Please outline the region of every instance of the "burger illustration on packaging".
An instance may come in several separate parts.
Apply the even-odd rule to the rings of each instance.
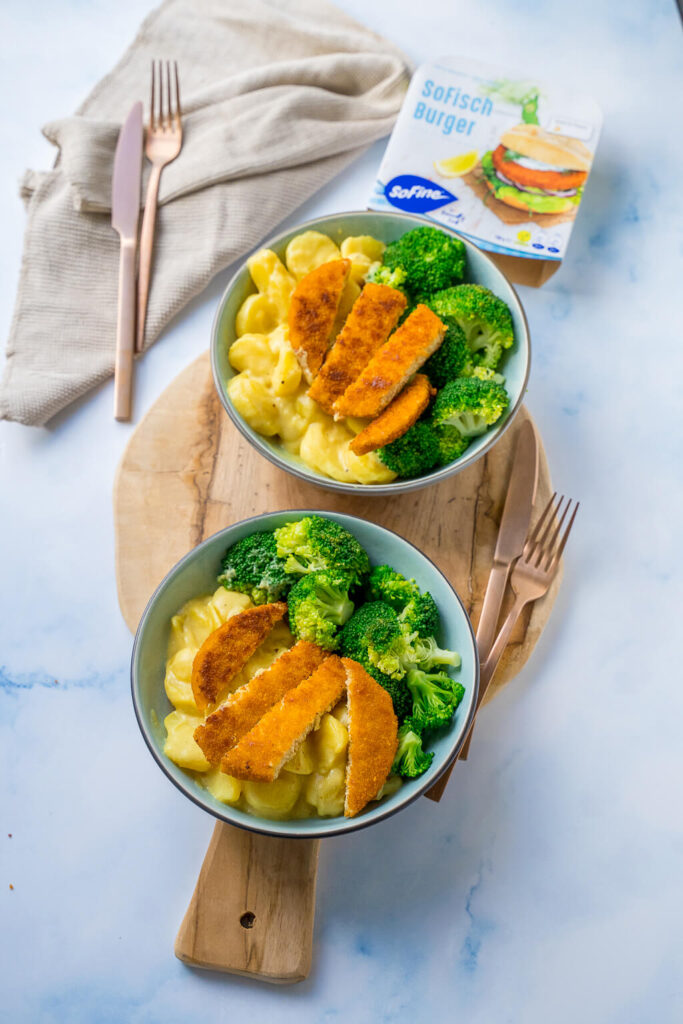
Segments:
[[[481,167],[487,187],[499,202],[532,216],[567,214],[574,216],[591,166],[592,154],[581,140],[566,136],[551,134],[537,125],[521,123],[503,134],[499,144],[495,149],[484,154],[481,161]]]
[[[512,280],[534,285],[542,284],[561,264],[592,165],[602,122],[600,111],[592,98],[459,58],[444,58],[417,68],[381,164],[369,206],[378,209],[397,209],[421,215],[460,232],[491,254]]]

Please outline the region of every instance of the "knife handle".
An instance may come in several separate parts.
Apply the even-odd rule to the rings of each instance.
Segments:
[[[481,664],[485,661],[490,651],[496,633],[496,629],[510,570],[510,563],[494,563],[490,573],[476,635],[476,640]]]
[[[122,239],[120,253],[118,305],[115,368],[114,403],[114,418],[119,421],[130,420],[132,399],[133,356],[135,341],[136,285],[135,275],[136,244],[134,239]]]

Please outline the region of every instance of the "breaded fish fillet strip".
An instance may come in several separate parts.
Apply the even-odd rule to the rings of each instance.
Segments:
[[[325,263],[310,272],[298,283],[291,297],[288,315],[290,343],[296,354],[306,379],[310,383],[319,371],[329,347],[332,332],[340,301],[351,267],[350,259],[341,259]]]
[[[344,815],[351,818],[359,813],[367,803],[375,798],[389,775],[398,745],[398,723],[390,695],[366,671],[361,665],[351,659],[343,658],[342,663],[346,671],[347,687],[349,743],[346,777],[346,789]]]
[[[219,764],[222,758],[261,718],[276,703],[289,691],[305,679],[329,656],[329,652],[313,643],[301,641],[282,654],[266,669],[255,676],[246,684],[230,694],[225,703],[208,717],[194,732],[194,738],[211,764]]]
[[[357,378],[378,349],[385,343],[405,308],[407,299],[403,293],[387,286],[370,283],[366,285],[354,304],[336,341],[307,394],[327,412],[332,415],[334,403]]]
[[[427,306],[420,304],[377,352],[356,380],[334,404],[335,419],[348,416],[375,418],[392,400],[404,385],[439,346],[445,334],[446,326]]]
[[[351,441],[349,446],[356,455],[364,455],[381,447],[402,436],[412,426],[427,407],[431,397],[437,393],[425,375],[417,374],[413,380],[396,396],[386,409]]]
[[[341,699],[346,683],[346,672],[339,657],[332,655],[325,660],[310,677],[288,692],[221,760],[221,770],[236,778],[249,781],[268,782],[276,779],[286,761],[292,756],[309,733],[318,725],[323,714],[330,710]]]
[[[203,711],[208,705],[217,703],[222,697],[233,679],[264,640],[275,624],[282,619],[288,607],[283,601],[254,607],[232,616],[229,620],[209,635],[199,649],[193,661],[191,679],[193,695],[198,708]]]

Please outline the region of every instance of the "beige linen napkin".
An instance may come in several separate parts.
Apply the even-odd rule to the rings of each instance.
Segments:
[[[147,99],[152,58],[178,60],[184,116],[184,143],[180,157],[163,172],[145,345],[151,344],[175,314],[223,268],[257,244],[277,224],[375,140],[389,133],[402,101],[409,74],[407,61],[397,49],[322,0],[166,0],[143,24],[136,40],[113,71],[98,84],[75,116],[46,125],[44,133],[60,150],[55,168],[47,173],[27,172],[21,184],[28,215],[20,279],[0,396],[0,417],[38,426],[113,373],[118,275],[118,238],[110,224],[110,199],[113,156],[119,128],[135,99]]]

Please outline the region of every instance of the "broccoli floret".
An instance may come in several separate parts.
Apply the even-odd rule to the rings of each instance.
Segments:
[[[413,707],[410,722],[417,731],[436,729],[450,722],[456,706],[452,680],[446,673],[429,673],[415,667],[407,673],[406,683],[413,697]]]
[[[422,747],[422,740],[419,734],[414,731],[410,723],[405,723],[398,731],[398,747],[391,771],[405,778],[414,778],[424,773],[430,766],[434,756],[433,752],[425,752]]]
[[[469,438],[465,437],[457,428],[448,424],[433,427],[439,446],[440,457],[439,461],[441,465],[447,465],[454,461],[462,455],[469,445]]]
[[[463,685],[458,682],[452,681],[452,688],[454,696],[454,705],[457,709],[457,707],[463,699],[465,693],[465,689]]]
[[[367,280],[374,283],[385,285],[400,291],[405,291],[406,272],[400,265],[393,269],[383,264],[378,264],[368,275]]]
[[[341,630],[340,639],[341,653],[361,664],[365,669],[390,694],[398,719],[402,720],[412,712],[412,697],[401,677],[405,676],[406,666],[415,663],[414,653],[409,641],[401,629],[396,612],[383,602],[365,603],[355,612]]]
[[[446,383],[463,375],[472,364],[472,353],[467,343],[464,333],[457,323],[449,318],[445,318],[444,322],[447,326],[447,331],[441,344],[423,366],[423,371],[428,377],[433,386],[438,388],[443,387]]]
[[[430,425],[425,421],[419,421],[414,424],[399,438],[378,450],[380,461],[400,477],[407,478],[417,477],[429,472],[439,462],[439,448],[437,439]]]
[[[401,723],[411,715],[413,703],[412,696],[406,684],[404,679],[396,679],[383,673],[368,661],[359,661],[363,667],[387,692],[391,698],[396,716]]]
[[[457,652],[440,648],[433,635],[429,635],[425,639],[421,638],[414,642],[414,646],[419,668],[427,672],[437,665],[447,665],[456,668],[461,665],[461,657]]]
[[[275,536],[272,532],[265,531],[252,534],[238,541],[227,550],[222,561],[222,571],[217,581],[227,589],[247,594],[256,605],[276,601],[283,597],[291,586],[292,580],[285,570],[284,563],[277,555]]]
[[[495,370],[503,351],[514,345],[514,332],[511,314],[505,302],[488,289],[478,284],[464,284],[440,291],[428,300],[428,305],[439,317],[446,317],[456,322],[464,333],[466,341],[478,364]]]
[[[370,569],[368,556],[359,543],[344,527],[332,520],[314,514],[288,524],[274,531],[278,557],[284,559],[285,572],[301,575],[311,572],[328,570],[336,577],[344,577],[350,584],[359,583]]]
[[[301,577],[293,586],[288,597],[288,610],[290,627],[297,639],[313,642],[326,649],[333,650],[338,646],[338,627],[343,626],[353,613],[354,605],[348,594],[348,587],[343,578],[338,578],[327,572],[311,572]]]
[[[416,634],[422,637],[429,637],[439,629],[439,613],[434,599],[428,592],[423,594],[414,579],[408,579],[388,565],[381,565],[372,569],[368,583],[368,592],[371,599],[385,602],[397,612],[400,626],[411,642]]]
[[[463,279],[466,259],[465,244],[434,227],[424,226],[408,232],[387,246],[383,260],[383,265],[391,270],[401,269],[405,274],[405,287],[412,297],[432,294],[455,284]]]
[[[505,379],[504,375],[489,368],[482,365],[471,364],[462,375],[469,376],[482,380],[489,380],[501,384],[505,384]]]
[[[420,589],[414,579],[408,579],[392,567],[385,564],[373,568],[370,574],[367,587],[367,592],[372,601],[383,601],[397,612],[401,612],[409,602],[420,595]]]
[[[432,419],[435,426],[450,425],[456,428],[466,439],[478,436],[499,419],[508,407],[509,398],[503,386],[493,381],[483,381],[475,377],[466,377],[450,382],[440,391],[435,401],[432,413]]]
[[[415,634],[421,637],[427,637],[439,630],[439,613],[435,602],[430,593],[424,593],[417,596],[410,601],[399,615],[399,620],[405,632],[414,638]]]
[[[356,660],[366,659],[383,673],[399,680],[404,676],[408,666],[415,663],[414,652],[410,642],[410,638],[402,628],[396,612],[383,601],[373,601],[362,605],[345,626],[341,636],[342,650],[345,655]]]

